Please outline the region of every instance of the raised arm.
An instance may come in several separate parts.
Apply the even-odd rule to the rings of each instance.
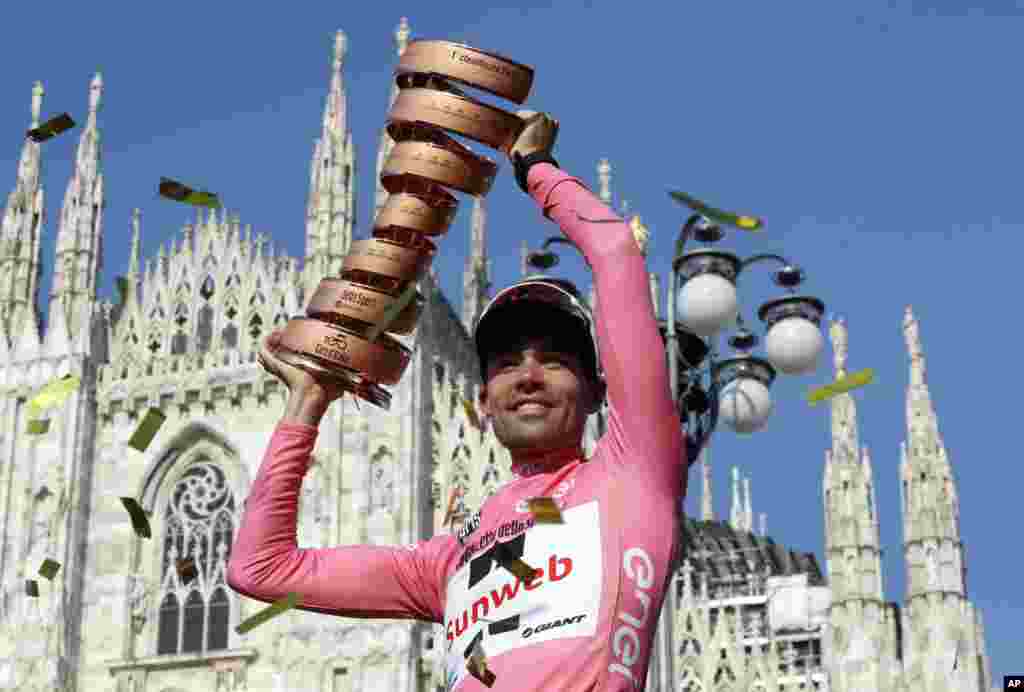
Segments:
[[[651,300],[648,272],[630,227],[580,182],[550,163],[536,163],[529,168],[528,191],[544,212],[582,252],[593,274],[598,300],[596,327],[601,364],[606,378],[612,440],[619,439],[634,453],[622,457],[655,466],[646,470],[655,473],[660,481],[677,483],[683,471],[683,438],[679,420],[672,401],[663,340],[658,329]]]
[[[409,547],[395,547],[360,545],[320,549],[300,549],[295,540],[300,489],[318,433],[317,425],[332,397],[312,394],[293,380],[300,377],[265,349],[261,356],[262,365],[288,383],[291,394],[284,418],[276,427],[246,501],[241,524],[230,555],[227,578],[229,586],[242,595],[269,603],[294,591],[300,595],[299,608],[357,618],[416,619],[441,623],[443,610],[442,590],[444,566],[454,550],[455,542],[450,536],[439,536]]]

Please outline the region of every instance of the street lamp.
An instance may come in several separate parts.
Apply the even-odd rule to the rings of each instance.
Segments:
[[[826,305],[816,297],[794,294],[806,276],[801,268],[778,254],[760,254],[744,259],[726,251],[705,248],[685,253],[685,245],[691,238],[710,245],[725,237],[722,228],[701,214],[693,214],[682,227],[676,243],[669,282],[667,320],[659,325],[667,347],[672,395],[686,429],[688,463],[692,465],[716,428],[719,418],[736,433],[749,434],[764,428],[774,408],[769,390],[778,372],[786,374],[806,374],[813,371],[825,344],[819,327]],[[760,340],[743,322],[737,294],[737,279],[749,266],[772,261],[783,266],[774,273],[773,281],[788,294],[764,303],[757,312],[760,320],[765,323],[767,360],[750,354]],[[577,247],[563,237],[548,237],[541,249],[527,254],[526,263],[542,272],[558,264],[558,256],[549,248],[558,242]],[[712,346],[721,332],[734,324],[739,328],[727,343],[739,353],[721,361]]]

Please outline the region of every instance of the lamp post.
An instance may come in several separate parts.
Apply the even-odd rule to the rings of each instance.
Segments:
[[[779,254],[758,254],[744,260],[730,252],[709,248],[685,252],[685,246],[691,238],[710,246],[725,237],[722,228],[700,213],[691,215],[677,237],[667,296],[667,319],[659,324],[667,348],[672,396],[686,429],[688,465],[694,462],[721,420],[736,433],[749,434],[764,428],[773,408],[769,390],[778,372],[786,374],[806,374],[814,370],[824,345],[820,323],[826,307],[818,298],[794,293],[806,276],[800,267]],[[751,266],[772,262],[782,266],[773,275],[773,282],[788,294],[761,304],[757,317],[766,325],[766,359],[750,354],[761,339],[745,326],[736,293],[739,277]],[[540,249],[527,254],[527,264],[544,272],[560,261],[550,246],[561,243],[576,247],[571,241],[561,237],[550,237]],[[734,325],[738,328],[727,343],[739,353],[727,359],[719,359],[715,345],[720,332]]]

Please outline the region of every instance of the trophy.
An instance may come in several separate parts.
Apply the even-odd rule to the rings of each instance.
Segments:
[[[354,242],[338,277],[323,278],[308,305],[305,317],[292,318],[282,331],[278,358],[339,384],[343,390],[387,410],[392,396],[384,387],[397,384],[409,363],[412,351],[388,334],[407,335],[414,330],[425,300],[415,287],[438,250],[434,240],[446,234],[456,214],[459,202],[449,189],[478,198],[488,194],[498,170],[497,163],[477,153],[451,135],[459,135],[506,153],[526,124],[520,117],[467,95],[456,84],[475,88],[522,105],[533,83],[533,69],[500,56],[457,43],[433,40],[410,41],[395,72],[399,92],[388,118],[387,130],[395,143],[381,173],[381,184],[390,195],[376,218],[371,238]]]

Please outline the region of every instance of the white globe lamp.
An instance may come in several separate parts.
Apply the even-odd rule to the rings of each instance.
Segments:
[[[727,384],[719,393],[719,419],[737,434],[751,434],[764,428],[773,411],[773,403],[767,386],[757,379],[750,377],[739,377]]]
[[[698,336],[706,338],[714,335],[727,326],[735,322],[738,312],[738,304],[736,288],[732,282],[718,274],[710,273],[702,273],[687,280],[679,290],[677,317],[685,328]]]
[[[824,302],[811,296],[790,295],[766,302],[758,311],[758,315],[767,327],[766,348],[769,361],[780,372],[793,375],[808,374],[815,370],[824,346],[824,340],[820,329],[821,319],[825,310]],[[777,283],[785,286],[786,282],[776,279]]]
[[[816,369],[819,357],[823,350],[824,340],[819,327],[809,320],[798,316],[793,316],[782,319],[774,324],[767,333],[765,345],[768,359],[776,369],[783,373],[793,375],[809,374]]]

